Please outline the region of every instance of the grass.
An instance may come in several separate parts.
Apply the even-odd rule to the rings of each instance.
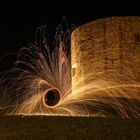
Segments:
[[[139,140],[140,138],[140,120],[126,120],[110,118],[95,118],[73,117],[52,117],[42,116],[44,117],[38,116],[23,117],[21,116],[9,116],[5,117],[0,117],[0,140],[54,140],[86,140]]]

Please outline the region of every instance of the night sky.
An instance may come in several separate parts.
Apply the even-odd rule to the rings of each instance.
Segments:
[[[37,15],[26,15],[22,16],[14,15],[10,15],[5,18],[2,19],[0,23],[0,59],[0,72],[10,69],[16,59],[17,54],[20,48],[28,45],[28,43],[34,42],[35,38],[35,30],[38,26],[45,25],[47,26],[49,32],[49,36],[51,40],[53,39],[57,25],[61,23],[61,20],[63,16],[57,16]],[[100,18],[107,17],[111,16],[112,15],[100,16],[83,16],[78,16],[74,15],[76,16],[65,16],[68,22],[69,26],[73,24],[77,26],[78,26],[87,22]],[[129,12],[126,14],[124,15],[139,15],[135,8],[135,11]],[[8,55],[4,57],[3,56],[8,53],[10,55]]]

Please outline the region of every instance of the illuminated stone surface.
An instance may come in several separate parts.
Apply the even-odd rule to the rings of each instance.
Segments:
[[[119,80],[122,81],[132,80],[139,81],[140,77],[140,21],[140,17],[108,17],[110,18],[105,18],[96,20],[83,25],[79,27],[74,30],[71,36],[71,44],[72,50],[71,48],[72,68],[72,72],[73,76],[72,81],[72,87],[74,87],[74,84],[79,80],[79,76],[83,81],[83,85],[89,82],[89,80],[94,80],[98,77],[97,73],[104,73],[104,79],[107,80],[111,79],[120,78]],[[136,74],[134,75],[136,76],[131,76],[131,79],[126,79],[126,75],[124,79],[123,80],[123,76],[119,77],[119,74],[124,75],[128,74],[128,78],[130,73]],[[89,73],[92,73],[90,77],[88,79],[86,75]]]

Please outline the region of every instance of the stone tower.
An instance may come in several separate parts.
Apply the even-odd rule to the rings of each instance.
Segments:
[[[88,23],[83,25],[79,27],[74,30],[71,36],[71,43],[72,73],[73,77],[72,78],[72,88],[78,82],[79,78],[82,79],[80,84],[85,84],[98,78],[101,78],[105,80],[116,80],[122,82],[131,80],[136,81],[140,81],[140,17],[129,16],[131,17],[111,17],[99,19]],[[86,76],[89,75],[91,76]]]

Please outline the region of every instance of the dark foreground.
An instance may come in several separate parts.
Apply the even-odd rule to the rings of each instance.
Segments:
[[[0,140],[54,140],[80,140],[78,139],[87,140],[136,140],[140,140],[140,120],[125,120],[109,118],[91,118],[75,117],[77,118],[71,117],[46,117],[34,116],[30,117],[14,116],[11,116],[7,117],[0,117]]]

